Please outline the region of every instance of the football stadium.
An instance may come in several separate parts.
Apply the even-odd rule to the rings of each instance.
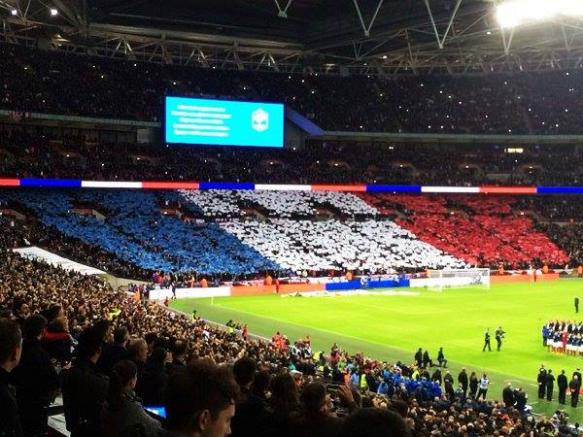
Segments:
[[[582,436],[583,292],[583,2],[578,0],[129,0],[0,0],[0,437],[227,437],[375,437]]]

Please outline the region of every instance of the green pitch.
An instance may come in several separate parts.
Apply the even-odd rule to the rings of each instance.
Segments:
[[[195,308],[201,317],[224,324],[230,319],[248,324],[250,333],[270,337],[276,330],[285,333],[292,340],[307,335],[311,336],[315,350],[328,352],[333,341],[350,352],[362,352],[371,357],[392,362],[399,360],[410,363],[417,348],[429,349],[431,358],[435,360],[438,348],[442,345],[455,378],[460,367],[488,373],[492,382],[488,394],[489,398],[500,399],[505,382],[522,387],[529,393],[529,402],[538,413],[550,414],[558,408],[558,390],[555,383],[554,401],[550,402],[537,400],[536,379],[539,366],[543,363],[557,375],[564,368],[570,380],[572,371],[578,367],[583,368],[583,358],[552,354],[542,346],[541,327],[548,319],[581,320],[574,312],[573,299],[577,294],[583,300],[583,281],[566,279],[554,282],[497,285],[490,288],[447,289],[443,291],[415,290],[416,295],[369,295],[333,297],[288,297],[276,296],[216,298],[212,299],[183,299],[172,303],[173,307],[190,315]],[[507,332],[501,352],[496,352],[496,343],[492,334],[492,352],[482,352],[484,330],[489,327],[492,333],[500,325]],[[573,420],[583,421],[583,401],[577,409],[565,408]]]

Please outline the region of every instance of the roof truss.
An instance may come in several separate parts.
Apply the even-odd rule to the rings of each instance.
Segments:
[[[97,56],[182,65],[196,65],[207,68],[293,72],[307,71],[328,74],[361,74],[387,76],[402,74],[440,73],[459,74],[574,68],[580,67],[583,56],[583,23],[572,19],[565,19],[543,26],[526,26],[508,31],[500,28],[494,21],[491,8],[468,0],[455,0],[450,11],[437,13],[429,0],[424,0],[426,15],[424,19],[405,20],[389,27],[383,14],[389,0],[375,0],[372,9],[362,10],[362,0],[342,0],[351,2],[360,27],[333,38],[323,34],[318,40],[292,41],[196,31],[188,32],[118,24],[90,22],[87,13],[87,0],[4,0],[0,0],[0,40],[7,43],[34,46],[42,39],[50,49]],[[273,0],[277,16],[285,20],[294,10],[294,0]],[[59,21],[51,20],[47,13],[48,5],[59,9]]]

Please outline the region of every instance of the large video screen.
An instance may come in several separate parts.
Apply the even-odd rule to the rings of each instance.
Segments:
[[[280,104],[177,97],[166,97],[165,106],[165,143],[227,146],[284,147],[284,105]]]

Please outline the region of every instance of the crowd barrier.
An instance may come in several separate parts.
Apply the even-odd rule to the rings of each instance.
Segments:
[[[384,280],[369,280],[364,288],[374,289],[375,288],[385,288],[406,287],[410,287],[410,278],[398,278],[400,279]]]
[[[255,296],[275,294],[278,292],[278,288],[274,285],[236,285],[232,286],[212,287],[176,288],[176,298],[200,298],[217,297],[240,296]],[[279,294],[287,294],[301,292],[325,291],[325,284],[319,283],[299,283],[297,284],[282,284],[279,286]],[[173,296],[171,288],[156,288],[150,291],[150,300],[164,300],[166,297],[170,298]]]
[[[534,282],[534,278],[532,274],[520,274],[516,275],[503,275],[499,276],[495,275],[491,276],[490,279],[491,283],[498,283],[496,284],[505,283],[533,282]],[[558,273],[547,273],[547,274],[536,275],[536,281],[549,281],[558,280],[560,277]]]
[[[322,283],[300,283],[296,284],[281,284],[278,291],[282,294],[286,294],[300,292],[305,292],[324,291],[326,284]]]
[[[359,280],[361,279],[339,282],[328,282],[325,286],[326,291],[343,291],[359,289],[378,289],[385,288],[408,287],[410,286],[410,280],[407,278],[401,278],[397,279],[369,279]]]
[[[231,287],[227,286],[222,287],[214,287],[204,288],[200,287],[192,288],[176,288],[176,298],[197,298],[220,297],[226,297],[231,296]],[[163,300],[167,297],[170,298],[173,296],[171,288],[156,288],[151,290],[149,295],[151,300]]]
[[[202,288],[176,288],[176,298],[197,298],[243,296],[256,296],[278,294],[291,294],[301,292],[313,292],[322,291],[339,292],[353,290],[358,290],[392,288],[403,288],[412,287],[421,288],[440,285],[437,278],[397,278],[399,279],[362,280],[358,279],[347,281],[335,281],[324,283],[320,282],[310,283],[294,283],[277,285],[239,285]],[[514,274],[499,276],[493,275],[489,278],[491,283],[508,283],[533,282],[533,274]],[[150,300],[162,300],[172,297],[172,291],[168,288],[157,288],[150,291]],[[542,275],[537,275],[537,281],[550,281],[559,279],[559,273],[550,273]],[[457,285],[471,285],[461,283]]]
[[[351,281],[337,282],[332,282],[325,284],[326,291],[344,291],[358,289],[362,288],[361,280],[349,280]]]
[[[396,280],[374,280],[366,281],[356,280],[324,283],[320,282],[282,284],[278,286],[274,285],[237,285],[217,287],[210,287],[180,288],[176,289],[176,298],[201,298],[216,297],[239,296],[256,296],[276,294],[289,294],[301,292],[336,291],[345,291],[359,289],[367,289],[401,287],[409,287],[410,284],[409,279],[403,278]],[[171,288],[156,288],[150,291],[150,300],[163,300],[167,297],[169,298],[173,297]]]
[[[276,293],[276,285],[250,285],[248,286],[240,285],[238,286],[231,286],[231,296],[252,296],[267,295]]]
[[[583,186],[471,186],[473,187],[402,185],[363,184],[311,184],[301,185],[240,183],[222,182],[207,182],[185,181],[180,182],[166,181],[95,181],[75,179],[19,178],[0,178],[0,187],[70,188],[138,189],[153,189],[176,190],[180,189],[195,190],[244,190],[267,191],[316,191],[386,193],[430,193],[457,194],[461,193],[470,194],[499,194],[532,195],[537,194],[548,195],[583,194]]]

